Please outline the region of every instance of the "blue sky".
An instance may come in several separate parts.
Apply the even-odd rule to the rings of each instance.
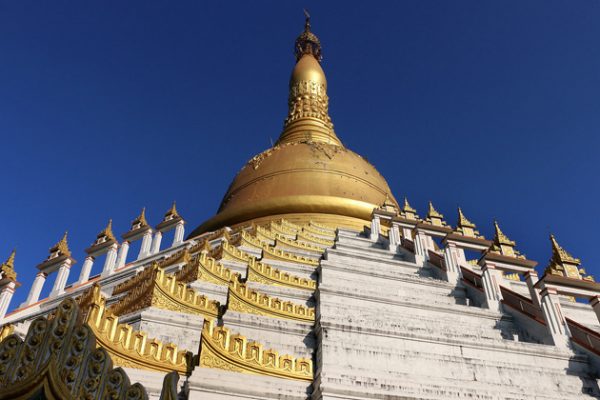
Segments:
[[[17,247],[16,268],[23,286],[16,293],[11,308],[24,301],[39,263],[47,256],[47,250],[69,229],[71,251],[78,262],[73,268],[69,282],[76,280],[87,248],[110,217],[119,236],[145,205],[150,223],[157,224],[174,199],[188,223],[188,232],[214,214],[230,181],[245,162],[279,136],[286,112],[287,83],[293,64],[293,41],[303,27],[302,7],[310,9],[313,29],[324,45],[324,66],[329,82],[330,111],[338,135],[347,146],[370,160],[387,179],[397,198],[405,196],[424,215],[428,199],[454,224],[457,204],[490,237],[494,217],[522,251],[544,268],[550,255],[549,232],[554,232],[559,242],[600,279],[600,257],[596,243],[600,198],[598,157],[600,125],[600,4],[596,1],[461,1],[319,2],[246,2],[148,1],[56,2],[0,1],[0,135],[1,141],[0,258],[4,259]]]

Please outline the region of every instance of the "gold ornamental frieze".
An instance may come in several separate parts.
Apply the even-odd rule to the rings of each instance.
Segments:
[[[14,325],[10,324],[4,324],[0,330],[0,342],[10,335],[14,333]]]
[[[313,279],[301,278],[299,277],[280,270],[267,264],[252,259],[248,262],[247,279],[250,281],[281,286],[314,291],[316,288],[316,283]]]
[[[335,240],[336,235],[335,232],[326,232],[320,229],[314,227],[309,224],[303,227],[303,231],[316,236],[322,239],[328,240],[331,241]]]
[[[20,339],[17,335],[11,335],[0,341],[0,400],[29,400],[33,399],[64,400],[87,399],[91,400],[110,399],[144,400],[148,398],[144,387],[138,383],[131,385],[127,375],[122,368],[113,368],[113,363],[119,365],[111,357],[111,353],[101,343],[92,327],[82,322],[77,303],[72,299],[65,299],[57,308],[50,318],[40,317],[34,320],[29,327],[25,340]]]
[[[186,264],[191,261],[191,256],[190,251],[186,248],[178,251],[172,255],[162,260],[158,263],[161,268],[166,268],[174,265],[183,263]]]
[[[321,245],[326,247],[330,247],[334,245],[334,240],[330,240],[319,237],[307,231],[300,231],[302,232],[298,232],[297,237],[298,240],[306,241],[310,243],[315,243],[313,244]]]
[[[172,343],[166,343],[154,338],[148,338],[145,332],[134,330],[132,326],[119,323],[119,317],[106,308],[104,297],[98,296],[87,313],[86,321],[97,339],[97,344],[108,352],[116,365],[132,368],[155,371],[167,372],[176,371],[181,374],[187,374],[191,368],[191,353],[178,349],[178,346]]]
[[[216,259],[221,260],[227,260],[241,262],[246,263],[251,257],[249,254],[237,248],[229,243],[228,241],[225,240],[221,242],[222,243],[210,252],[210,256]]]
[[[271,259],[303,264],[315,267],[319,265],[319,260],[312,258],[298,255],[278,249],[272,247],[267,245],[263,245],[262,259]]]
[[[248,341],[244,336],[231,334],[228,328],[216,325],[213,321],[205,321],[202,333],[202,339],[200,358],[200,366],[206,368],[213,368],[242,373],[264,375],[296,380],[313,381],[313,369],[312,360],[305,358],[297,358],[290,355],[281,355],[276,351],[271,349],[265,350],[262,344]]]
[[[290,239],[285,236],[279,235],[280,234],[275,234],[276,239],[275,244],[275,248],[280,244],[296,249],[307,251],[317,252],[317,253],[321,254],[325,251],[323,247],[317,246],[312,244]]]
[[[274,232],[267,228],[259,226],[257,226],[256,229],[256,237],[260,240],[267,243],[272,242],[276,239],[275,234]]]
[[[313,228],[317,229],[323,232],[335,234],[336,228],[332,226],[328,226],[311,220],[308,225]],[[386,196],[386,200],[390,198]]]
[[[232,281],[229,286],[228,297],[228,310],[286,319],[290,319],[305,322],[314,322],[315,318],[315,311],[314,307],[308,307],[279,299],[249,288],[246,284],[236,281]]]
[[[295,237],[298,231],[297,229],[293,229],[287,226],[280,223],[271,222],[270,227],[270,229],[273,233],[281,235]]]
[[[189,283],[197,280],[201,280],[220,285],[228,285],[231,280],[238,280],[240,276],[238,272],[234,272],[203,252],[198,255],[189,263],[176,273],[176,280],[183,283]]]
[[[257,249],[262,250],[263,245],[266,243],[271,243],[270,239],[265,241],[261,240],[258,236],[253,236],[249,233],[244,231],[242,233],[241,231],[240,239],[241,239],[239,244],[240,246],[249,247]]]
[[[198,293],[193,289],[188,287],[186,283],[178,281],[175,274],[166,274],[164,270],[155,265],[152,278],[148,277],[145,281],[139,281],[137,276],[131,279],[138,281],[137,285],[130,290],[124,297],[110,307],[110,311],[116,315],[123,315],[127,314],[150,307],[156,307],[161,309],[197,315],[201,315],[207,318],[218,318],[220,306],[217,301],[211,300],[207,297]]]

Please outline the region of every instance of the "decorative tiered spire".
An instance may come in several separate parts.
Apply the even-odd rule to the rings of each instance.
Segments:
[[[413,220],[418,220],[419,218],[417,214],[416,213],[416,209],[413,208],[409,203],[406,197],[404,199],[404,203],[402,211],[403,216],[408,219]]]
[[[320,64],[322,60],[322,51],[320,42],[317,36],[311,31],[310,17],[305,9],[305,25],[304,30],[295,41],[295,49],[296,65],[290,78],[288,104],[289,111],[284,123],[284,129],[277,143],[278,144],[309,140],[315,142],[322,142],[342,146],[341,142],[334,133],[332,121],[328,113],[327,81]]]
[[[386,193],[386,197],[384,201],[378,209],[380,211],[397,214],[398,210],[395,204],[390,198],[388,193]]]
[[[149,226],[149,225],[146,219],[145,212],[145,206],[141,211],[140,215],[133,220],[131,224],[131,231],[136,230],[145,227]]]
[[[109,221],[106,227],[97,235],[97,238],[96,242],[98,243],[110,240],[116,240],[112,230],[112,219],[109,219]],[[106,239],[107,240],[102,240],[102,239]],[[143,216],[143,211],[142,214]]]
[[[520,254],[515,248],[516,243],[508,238],[501,230],[497,221],[494,220],[495,234],[492,245],[488,251],[503,255],[508,257],[525,258],[525,256]]]
[[[14,248],[10,255],[6,261],[0,265],[0,271],[2,279],[7,279],[11,281],[16,281],[17,275],[14,269],[14,263],[16,252]]]
[[[322,62],[322,51],[320,41],[316,35],[311,32],[310,16],[307,10],[305,8],[304,12],[305,16],[305,25],[304,30],[298,37],[295,42],[295,51],[296,61],[299,61],[303,56],[307,54],[311,54],[317,61]]]
[[[443,214],[439,213],[434,207],[431,201],[429,201],[428,208],[428,212],[426,218],[426,222],[428,222],[433,225],[438,226],[445,226],[447,225],[445,221],[443,220],[444,218]]]
[[[587,274],[584,268],[580,268],[581,261],[570,254],[562,247],[558,243],[553,235],[551,233],[550,238],[552,249],[552,256],[546,269],[545,272],[552,275],[564,276],[570,278],[594,281],[593,276]]]
[[[467,219],[465,215],[463,214],[462,209],[458,206],[458,217],[457,226],[455,232],[459,233],[465,236],[472,237],[476,237],[474,238],[480,237],[479,233],[476,229],[476,225]]]
[[[67,239],[68,233],[66,230],[61,240],[49,249],[49,255],[48,259],[57,257],[62,256],[71,257],[71,253],[68,244]]]
[[[167,211],[165,215],[163,220],[166,221],[177,218],[181,218],[176,208],[176,203],[177,202],[173,201],[171,208]]]

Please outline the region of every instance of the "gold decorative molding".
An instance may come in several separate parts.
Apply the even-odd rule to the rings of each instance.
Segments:
[[[13,324],[4,324],[0,330],[0,342],[10,335],[14,333],[14,330],[15,328]]]
[[[16,282],[17,274],[14,268],[14,262],[16,254],[16,250],[14,248],[6,261],[0,265],[0,279],[6,279],[13,282]]]
[[[276,238],[275,233],[274,233],[268,229],[257,225],[256,230],[256,237],[260,240],[264,242],[271,242],[275,240]]]
[[[290,319],[305,322],[314,322],[315,318],[315,308],[297,304],[290,301],[285,301],[254,290],[247,287],[247,285],[238,281],[231,281],[229,285],[228,300],[228,310],[286,319]]]
[[[290,236],[295,237],[298,231],[297,229],[293,229],[281,223],[271,222],[270,227],[270,229],[274,234],[278,234],[284,236]]]
[[[550,238],[552,249],[552,256],[546,269],[545,272],[549,274],[590,281],[594,282],[594,276],[588,275],[584,268],[580,267],[581,263],[580,259],[574,257],[558,244],[554,236],[551,233]]]
[[[227,240],[223,240],[217,247],[210,252],[210,256],[216,259],[223,260],[228,260],[246,263],[251,257],[249,254],[241,250],[230,244]]]
[[[281,355],[275,350],[264,350],[261,344],[254,342],[248,342],[245,336],[231,334],[228,328],[216,325],[213,321],[205,321],[202,333],[202,340],[200,358],[200,367],[215,368],[242,373],[264,375],[311,382],[313,378],[313,369],[312,360],[305,358],[298,358],[288,355]]]
[[[331,232],[335,233],[336,229],[335,227],[322,224],[316,222],[311,220],[310,222],[309,220],[309,226],[319,229],[320,229],[327,232]],[[389,199],[389,197],[386,193],[386,199],[390,200]]]
[[[187,249],[180,250],[159,262],[159,267],[164,268],[177,264],[182,263],[188,264],[191,260],[191,256],[190,251],[186,248]]]
[[[476,229],[476,225],[467,219],[463,213],[461,208],[458,206],[458,219],[456,229],[455,227],[454,232],[460,234],[464,236],[476,238],[484,238]]]
[[[239,273],[232,271],[205,253],[200,253],[193,261],[189,263],[176,273],[176,279],[181,282],[189,283],[197,280],[201,280],[220,285],[228,285],[230,280],[238,280],[240,276]]]
[[[302,230],[309,233],[313,235],[318,235],[326,237],[324,238],[320,238],[327,240],[334,241],[336,236],[335,232],[324,232],[323,230],[314,227],[309,224],[310,225],[307,225],[303,226]]]
[[[275,234],[276,239],[275,244],[276,248],[280,243],[288,246],[294,248],[307,251],[312,251],[321,254],[325,251],[323,247],[304,242],[301,242],[297,240],[293,240],[279,234]]]
[[[297,239],[298,240],[302,240],[307,241],[311,243],[315,243],[323,246],[330,247],[334,245],[334,240],[330,240],[318,237],[309,232],[305,231],[298,232]]]
[[[212,300],[188,287],[186,283],[178,282],[175,274],[165,274],[164,270],[156,264],[148,268],[152,270],[151,276],[145,273],[143,279],[138,278],[141,274],[130,279],[135,283],[125,296],[109,308],[114,315],[124,315],[150,307],[156,307],[162,309],[196,315],[201,315],[207,318],[218,318],[220,306],[217,301]]]
[[[201,241],[191,246],[190,246],[188,250],[191,255],[194,255],[200,252],[207,252],[207,253],[211,251],[210,241],[207,239],[205,239]]]
[[[492,243],[488,251],[489,252],[499,254],[504,256],[517,258],[522,259],[526,259],[525,255],[520,254],[520,252],[515,249],[516,243],[508,238],[501,230],[497,221],[494,221],[495,235]]]
[[[318,266],[320,261],[311,258],[298,255],[278,249],[272,247],[268,245],[263,245],[263,249],[262,256],[263,259],[269,259],[280,260],[290,262],[303,264],[313,266]]]
[[[242,231],[240,236],[240,240],[239,245],[242,246],[246,246],[262,250],[262,246],[266,243],[257,237],[259,236],[253,236],[249,233],[244,231]]]
[[[127,374],[120,368],[113,369],[113,361],[108,350],[102,347],[97,349],[99,342],[92,327],[82,322],[77,304],[73,299],[65,299],[57,308],[50,318],[39,317],[32,322],[24,340],[13,334],[3,339],[0,344],[0,400],[26,400],[42,398],[50,400],[66,400],[85,399],[94,400],[115,399],[144,400],[148,398],[144,387],[138,383],[131,385]]]
[[[247,278],[250,281],[289,287],[307,290],[316,290],[316,282],[311,279],[301,278],[297,276],[289,274],[267,264],[262,263],[252,258],[248,263]]]
[[[99,295],[90,306],[86,319],[88,325],[97,338],[97,343],[109,353],[116,365],[139,369],[166,372],[176,371],[181,374],[188,374],[191,369],[191,353],[179,350],[177,345],[170,343],[165,344],[160,340],[153,338],[148,338],[146,332],[136,331],[129,325],[119,323],[119,318],[105,307],[105,299]]]
[[[429,201],[428,208],[428,212],[424,222],[426,222],[432,225],[437,226],[443,227],[447,226],[447,224],[444,220],[444,215],[438,212],[434,207],[431,201]]]

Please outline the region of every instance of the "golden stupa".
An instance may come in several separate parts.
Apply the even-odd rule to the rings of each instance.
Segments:
[[[304,30],[295,41],[296,64],[291,75],[289,87],[289,112],[284,124],[284,129],[274,146],[252,158],[241,170],[232,182],[221,203],[217,215],[205,222],[192,233],[190,237],[226,226],[235,226],[253,222],[260,223],[279,218],[283,218],[295,222],[313,221],[322,224],[360,229],[364,224],[369,223],[372,210],[388,199],[397,204],[385,179],[368,161],[345,147],[335,134],[328,110],[327,81],[320,63],[322,59],[320,40],[310,31],[310,22],[307,18]]]

